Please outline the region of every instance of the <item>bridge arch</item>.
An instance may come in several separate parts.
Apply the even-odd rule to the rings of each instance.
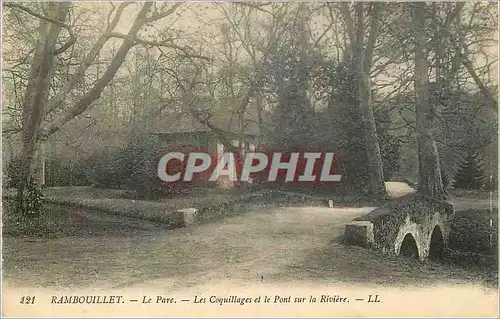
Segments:
[[[430,260],[439,260],[443,258],[444,254],[444,250],[445,246],[444,237],[441,227],[437,224],[436,224],[432,231],[431,235],[429,239],[429,243],[428,256]]]
[[[407,233],[404,238],[401,244],[400,248],[399,255],[412,258],[418,259],[419,257],[419,252],[417,243],[415,239],[411,233]]]
[[[396,255],[414,255],[417,250],[419,259],[423,262],[429,259],[438,259],[442,257],[448,243],[451,226],[455,214],[453,204],[418,194],[411,196],[398,199],[372,211],[366,215],[355,220],[356,224],[352,223],[346,226],[346,238],[357,238],[353,240],[346,240],[350,244],[367,246],[369,244],[385,253],[389,252]],[[357,239],[362,236],[361,240]]]
[[[398,257],[401,253],[401,249],[403,246],[403,241],[405,244],[404,249],[404,253],[412,255],[415,251],[414,244],[416,247],[417,257],[421,260],[423,255],[422,238],[422,232],[419,226],[415,223],[410,220],[410,215],[407,215],[404,224],[399,227],[399,231],[394,242],[394,252]]]

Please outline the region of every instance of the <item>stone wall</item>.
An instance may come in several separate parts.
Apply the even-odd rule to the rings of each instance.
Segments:
[[[389,201],[385,206],[378,208],[366,215],[358,218],[354,221],[367,221],[373,223],[373,247],[387,253],[392,253],[398,255],[403,240],[406,234],[410,233],[416,241],[420,258],[424,259],[428,256],[430,239],[434,229],[438,224],[443,234],[443,239],[446,246],[454,214],[453,206],[449,202],[434,199],[417,194],[413,194]],[[348,233],[345,238],[349,238]]]

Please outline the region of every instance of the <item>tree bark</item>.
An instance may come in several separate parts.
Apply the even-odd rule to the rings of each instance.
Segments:
[[[356,73],[358,85],[359,101],[365,132],[365,142],[368,158],[368,165],[370,177],[369,180],[369,192],[373,197],[383,198],[387,197],[387,192],[385,187],[383,167],[379,145],[374,115],[371,103],[370,72],[372,61],[373,48],[375,44],[378,33],[378,21],[379,4],[375,4],[372,11],[371,28],[366,47],[364,50],[365,25],[364,20],[364,4],[359,2],[355,4],[356,20],[356,36],[353,54],[354,65],[356,69]]]
[[[429,80],[427,54],[426,48],[427,42],[427,38],[425,24],[426,11],[424,2],[420,2],[412,4],[412,16],[415,33],[415,76],[414,81],[416,112],[417,141],[418,149],[419,171],[419,180],[418,191],[423,194],[441,199],[446,199],[447,195],[442,182],[438,150],[432,132],[434,127],[435,113],[434,106],[429,102],[428,89]]]
[[[44,114],[43,113],[52,74],[55,52],[55,48],[58,36],[62,28],[60,24],[53,23],[46,20],[40,20],[39,33],[39,39],[37,42],[29,79],[24,98],[22,116],[23,136],[20,169],[20,180],[18,185],[17,198],[17,212],[23,214],[27,213],[27,209],[25,197],[25,192],[27,187],[30,183],[33,170],[38,136],[37,132]],[[69,11],[70,3],[49,3],[47,6],[47,16],[58,21],[64,21]]]
[[[122,64],[130,48],[136,43],[135,39],[142,25],[148,20],[146,16],[153,4],[145,3],[131,26],[130,30],[113,59],[111,63],[93,87],[72,107],[64,112],[50,124],[41,128],[41,122],[45,113],[56,109],[68,93],[83,78],[88,67],[93,61],[111,35],[111,32],[117,24],[123,10],[127,4],[122,4],[108,28],[82,62],[78,71],[70,80],[60,93],[48,100],[49,85],[52,77],[54,57],[58,52],[56,45],[58,36],[62,28],[66,28],[65,21],[71,6],[71,2],[63,2],[59,3],[48,3],[45,17],[40,20],[39,37],[36,46],[23,104],[23,145],[21,155],[20,180],[17,193],[17,212],[26,213],[25,191],[32,179],[37,143],[45,141],[49,136],[57,131],[65,124],[86,110],[92,102],[99,98],[101,93],[112,79]]]

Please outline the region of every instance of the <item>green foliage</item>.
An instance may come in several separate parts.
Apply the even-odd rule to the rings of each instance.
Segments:
[[[89,177],[89,169],[82,160],[77,162],[56,158],[47,158],[45,166],[45,186],[50,187],[73,186],[87,186],[91,184]]]
[[[35,181],[31,181],[28,185],[26,192],[25,202],[26,208],[24,212],[26,216],[39,216],[43,211],[44,196],[40,188]]]
[[[87,186],[91,184],[91,180],[89,177],[93,170],[93,161],[88,162],[82,161],[73,161],[57,158],[47,158],[45,164],[45,186],[50,187],[73,186]],[[7,166],[7,177],[6,186],[9,188],[16,188],[19,183],[20,165],[20,160],[17,158],[9,162]]]
[[[483,161],[479,157],[476,152],[469,151],[463,162],[462,162],[455,175],[454,188],[465,189],[480,189],[483,185],[484,180],[485,178],[484,174]]]
[[[496,231],[498,228],[498,211],[494,209],[491,213],[489,210],[469,210],[457,212],[451,229],[449,243],[449,248],[453,250],[465,252],[471,252],[485,254],[497,253],[498,249],[498,232]],[[490,218],[492,222],[492,226],[490,226]]]
[[[281,145],[289,149],[299,149],[310,144],[314,134],[313,111],[309,97],[309,93],[308,87],[310,78],[311,66],[310,56],[300,54],[304,44],[299,42],[305,40],[292,38],[274,49],[269,59],[268,76],[269,83],[272,83],[271,89],[277,97],[277,104],[272,115],[272,121],[274,124],[271,130],[271,137],[275,145]]]
[[[393,135],[390,130],[391,120],[388,109],[382,106],[375,109],[374,111],[374,115],[377,127],[377,132],[382,161],[383,165],[385,181],[389,181],[395,174],[399,172],[400,166],[399,160],[400,156],[401,144],[397,136]]]
[[[145,133],[131,136],[126,146],[121,149],[96,154],[89,160],[87,164],[90,169],[90,180],[93,185],[100,188],[106,188],[125,189],[134,191],[137,198],[144,199],[152,199],[171,194],[178,193],[180,190],[174,187],[167,187],[159,183],[161,182],[157,177],[157,167],[158,161],[163,154],[160,154],[156,140],[154,136]]]
[[[357,95],[358,87],[353,74],[349,59],[340,63],[333,61],[322,61],[319,65],[313,56],[308,58],[320,66],[299,66],[299,59],[288,56],[290,51],[285,51],[279,58],[287,62],[288,68],[284,68],[279,63],[280,59],[274,58],[275,68],[283,68],[283,72],[274,80],[283,82],[282,87],[278,89],[278,104],[273,114],[274,132],[273,136],[276,144],[286,148],[308,145],[312,145],[335,149],[339,152],[343,165],[343,185],[346,191],[353,192],[364,192],[368,182],[368,159],[366,151],[365,130]],[[385,177],[388,181],[399,169],[400,142],[398,138],[390,133],[391,119],[386,108],[378,107],[374,112]],[[315,80],[315,91],[322,92],[328,98],[328,105],[327,110],[315,112],[311,107],[304,84],[304,73]]]
[[[44,195],[43,194],[40,186],[32,179],[28,185],[27,185],[24,199],[22,211],[24,215],[31,217],[37,216],[41,214],[43,210]],[[8,177],[7,186],[9,188],[17,188],[20,182],[21,169],[20,167],[21,161],[17,158],[10,162],[7,167],[7,173]]]
[[[318,89],[326,92],[328,100],[328,107],[323,116],[325,121],[321,127],[324,133],[338,149],[343,163],[342,182],[345,191],[356,193],[363,193],[368,185],[368,165],[365,141],[365,132],[359,106],[359,100],[357,96],[358,89],[352,69],[350,65],[350,59],[348,58],[340,63],[333,61],[323,61],[323,67],[324,71],[317,83]]]
[[[6,184],[7,188],[15,188],[19,184],[20,178],[19,179],[21,168],[20,166],[21,162],[18,156],[7,164],[7,171],[6,169],[7,179]]]
[[[317,83],[317,90],[326,91],[328,96],[328,110],[319,114],[322,125],[314,128],[337,146],[343,162],[343,185],[348,192],[364,192],[368,183],[368,158],[365,141],[365,131],[357,94],[357,87],[349,59],[338,64],[333,61],[324,61],[323,72]],[[399,160],[401,146],[398,137],[390,132],[391,118],[387,109],[384,105],[377,105],[377,101],[373,101],[374,115],[376,123],[378,139],[384,170],[384,176],[387,181],[399,171]]]
[[[140,198],[145,198],[147,199],[153,197],[157,184],[156,168],[157,150],[158,150],[155,137],[147,134],[133,135],[124,150],[120,151],[120,169],[122,174],[124,175],[123,184],[127,189],[135,190]]]
[[[93,186],[101,188],[121,188],[124,180],[127,176],[127,172],[126,172],[120,168],[121,162],[120,153],[117,151],[111,151],[105,150],[92,156],[86,161],[86,165],[88,168],[89,179]]]

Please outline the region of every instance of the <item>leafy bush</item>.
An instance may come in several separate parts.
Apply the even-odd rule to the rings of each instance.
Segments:
[[[88,169],[84,162],[77,162],[56,158],[47,158],[45,165],[45,186],[51,187],[58,186],[86,186],[91,184],[88,174]],[[16,188],[19,182],[20,166],[20,159],[16,158],[8,163],[7,168],[7,179],[6,184],[7,188]]]
[[[86,161],[86,165],[88,168],[88,175],[92,185],[99,188],[123,188],[124,180],[129,172],[125,172],[121,167],[121,151],[105,151],[103,152],[94,154]]]
[[[25,200],[25,205],[26,209],[24,211],[27,216],[39,216],[43,209],[43,203],[44,197],[40,187],[35,181],[31,180],[26,189]],[[20,166],[21,162],[18,157],[14,160],[10,162],[7,167],[7,173],[8,177],[7,186],[9,188],[15,188],[19,185],[21,172],[21,168]]]
[[[498,211],[494,209],[492,213],[488,210],[470,210],[457,212],[451,228],[449,242],[450,240],[449,248],[453,250],[476,253],[489,254],[496,253],[498,245]],[[490,227],[490,218],[493,224]]]
[[[27,188],[26,196],[25,201],[26,199],[26,215],[31,216],[39,216],[43,212],[43,208],[44,196],[42,192],[40,187],[35,182],[31,181]]]
[[[41,188],[36,182],[32,181],[27,185],[25,190],[24,197],[23,207],[19,216],[29,218],[29,219],[38,217],[43,213],[44,195],[42,192]],[[9,198],[13,199],[9,201],[10,205],[8,207],[12,211],[18,213],[20,208],[18,200],[16,195]]]
[[[50,158],[46,161],[45,168],[45,186],[49,187],[72,186],[87,186],[91,184],[89,177],[88,169],[84,162],[76,162],[55,158]]]
[[[7,188],[15,188],[19,184],[20,178],[19,180],[20,172],[20,166],[21,162],[19,158],[20,157],[18,157],[13,160],[12,160],[8,163],[6,172],[7,178],[6,184]]]
[[[182,192],[186,185],[176,184],[169,187],[162,185],[157,176],[157,165],[159,160],[162,155],[158,147],[155,137],[148,134],[141,134],[132,136],[125,147],[118,150],[105,152],[96,154],[90,158],[88,162],[90,182],[95,186],[101,188],[114,188],[131,190],[134,195],[140,199],[153,199]]]
[[[125,188],[135,190],[140,198],[148,198],[152,197],[153,189],[156,183],[156,169],[157,145],[155,137],[150,135],[143,134],[135,136],[132,136],[125,148],[120,153],[120,168],[124,177],[123,181]]]
[[[498,209],[492,211],[486,210],[470,210],[457,212],[451,228],[447,253],[447,258],[453,262],[466,267],[487,266],[492,274],[498,273]]]
[[[348,193],[363,193],[367,190],[369,180],[368,155],[366,149],[365,129],[359,103],[358,87],[355,75],[352,70],[351,61],[347,60],[339,64],[334,61],[324,61],[324,69],[321,73],[317,85],[317,90],[326,93],[328,104],[326,110],[318,112],[316,122],[321,125],[315,125],[318,135],[322,136],[337,148],[343,162],[342,185]],[[374,114],[385,179],[390,180],[399,170],[399,161],[401,144],[397,136],[391,134],[390,126],[392,121],[389,110],[386,105],[376,101],[376,96],[373,102]]]

